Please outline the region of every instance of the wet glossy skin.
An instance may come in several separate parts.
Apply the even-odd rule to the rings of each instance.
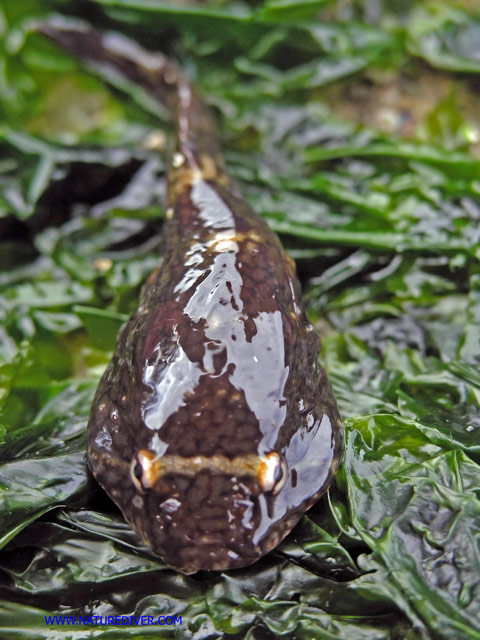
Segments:
[[[170,162],[167,217],[163,262],[147,281],[139,307],[119,334],[115,354],[99,385],[91,411],[87,441],[89,464],[96,478],[147,544],[170,566],[187,574],[204,569],[222,570],[251,564],[278,544],[329,485],[338,466],[342,448],[342,426],[330,384],[317,359],[321,344],[304,314],[293,262],[283,250],[277,237],[242,198],[222,165],[210,114],[178,69],[162,57],[146,53],[127,41],[87,30],[57,25],[40,29],[67,49],[94,62],[107,63],[150,90],[177,115],[177,145]]]

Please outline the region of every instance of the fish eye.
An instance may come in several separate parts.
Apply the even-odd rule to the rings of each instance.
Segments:
[[[140,482],[143,474],[143,468],[141,464],[137,461],[136,461],[134,466],[133,467],[132,472],[134,477]]]
[[[140,491],[144,491],[153,487],[157,479],[156,466],[156,456],[152,451],[146,450],[139,450],[133,457],[130,466],[130,476],[135,487]]]
[[[283,455],[276,452],[270,452],[263,457],[259,468],[258,475],[259,483],[264,492],[270,493],[273,495],[277,495],[285,485],[288,475],[288,466]]]

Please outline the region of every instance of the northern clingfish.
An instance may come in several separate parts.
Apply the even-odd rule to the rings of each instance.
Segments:
[[[178,66],[160,54],[148,52],[119,34],[100,32],[82,22],[52,21],[39,24],[36,29],[72,54],[94,67],[100,65],[135,82],[168,107],[176,124],[176,141],[170,157],[163,260],[145,283],[140,305],[119,333],[115,353],[98,386],[89,418],[87,437],[88,463],[95,477],[147,545],[171,567],[186,574],[202,569],[222,570],[249,565],[274,548],[327,489],[340,463],[343,445],[343,429],[332,388],[318,359],[320,342],[305,314],[293,261],[284,251],[277,236],[244,200],[224,167],[212,114]]]

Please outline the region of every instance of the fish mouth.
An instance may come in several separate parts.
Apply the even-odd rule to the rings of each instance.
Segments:
[[[202,543],[200,542],[193,545],[189,545],[178,548],[175,552],[175,558],[164,558],[166,564],[177,571],[187,574],[192,574],[202,570],[207,570],[222,571],[246,566],[252,564],[257,561],[262,554],[259,549],[257,553],[253,548],[247,553],[242,552],[238,549],[222,544]]]

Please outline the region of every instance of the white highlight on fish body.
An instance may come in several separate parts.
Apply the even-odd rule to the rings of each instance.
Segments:
[[[185,162],[185,157],[182,153],[176,152],[172,155],[172,165],[174,168],[178,168],[182,166]]]

